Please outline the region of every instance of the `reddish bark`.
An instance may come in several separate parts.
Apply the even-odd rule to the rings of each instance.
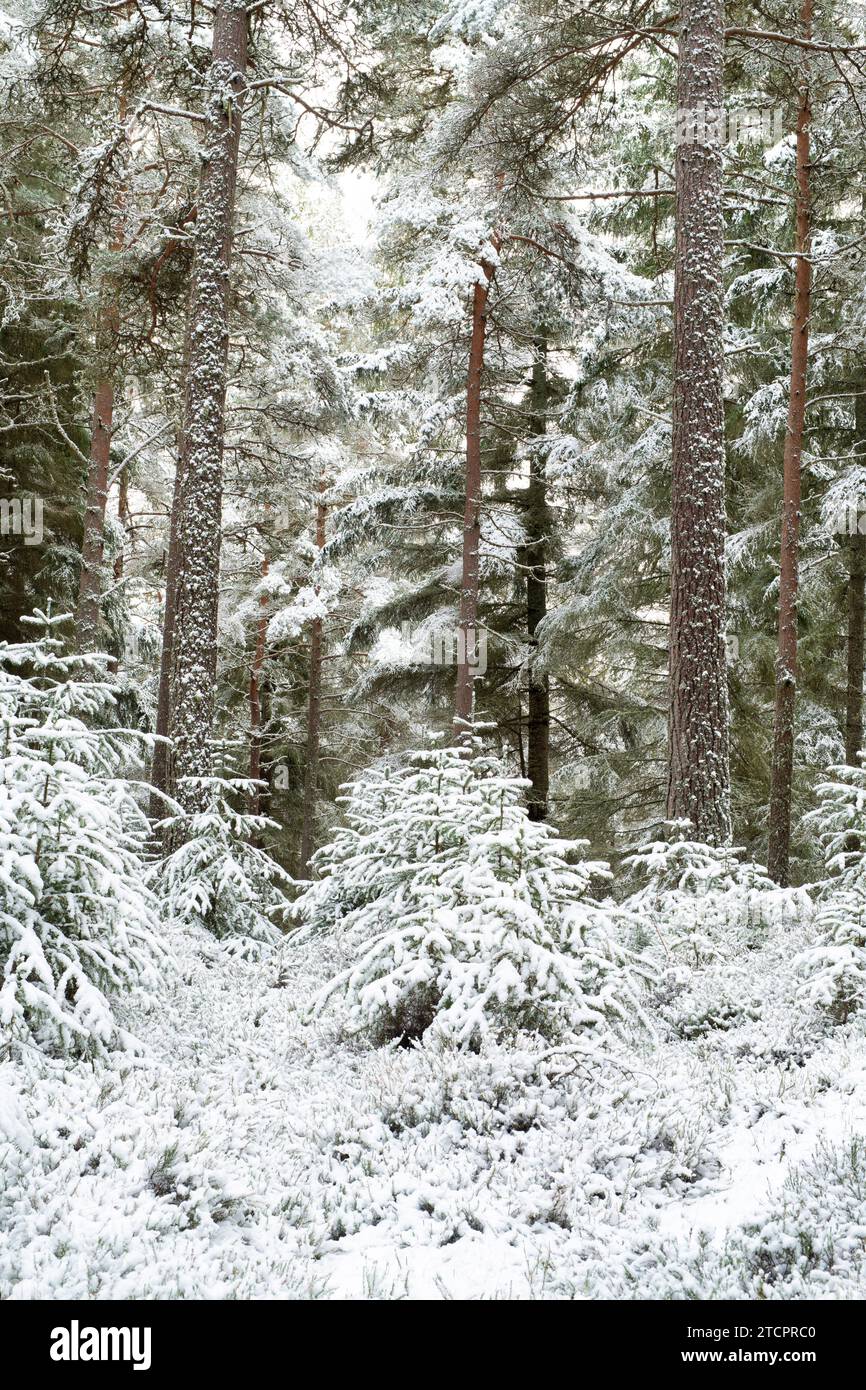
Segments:
[[[845,759],[848,764],[856,767],[861,765],[860,753],[863,748],[863,704],[864,658],[866,654],[866,535],[860,533],[858,528],[849,538],[848,622]],[[862,394],[866,383],[860,382],[855,411],[855,451],[866,454],[866,395]],[[858,509],[857,516],[859,526],[860,514]]]
[[[810,157],[811,95],[808,81],[803,81],[796,130],[796,263],[789,408],[784,453],[779,606],[774,729],[769,814],[768,871],[773,880],[784,887],[789,882],[790,862],[791,815],[796,693],[798,670],[798,625],[797,614],[801,493],[801,463],[804,434],[812,286]],[[804,0],[802,12],[803,35],[810,40],[812,31],[812,0]]]
[[[859,507],[856,512],[857,529],[848,538],[849,564],[848,593],[846,712],[845,737],[845,762],[852,767],[863,767],[862,753],[864,742],[863,704],[864,664],[866,657],[866,536],[858,531],[861,517]],[[866,453],[866,395],[862,394],[865,383],[860,382],[855,409],[855,452]],[[860,853],[862,841],[858,835],[850,834],[846,839],[846,850],[851,853]]]
[[[861,767],[860,754],[863,748],[863,735],[864,632],[866,613],[866,536],[858,533],[849,537],[848,625],[845,760],[850,766]]]
[[[458,630],[458,661],[455,694],[454,729],[458,738],[472,719],[474,688],[474,659],[478,638],[477,628],[479,595],[482,485],[481,444],[481,402],[489,294],[495,271],[495,264],[484,259],[480,264],[481,273],[473,290],[472,320],[467,388],[466,424],[466,487],[463,538],[462,571]],[[493,249],[500,251],[501,239],[495,235],[492,240]]]
[[[100,646],[101,624],[102,573],[104,557],[105,523],[110,471],[110,455],[115,397],[115,354],[119,323],[117,288],[109,275],[101,288],[95,335],[102,371],[94,392],[79,587],[75,620],[76,644],[79,650],[94,650]],[[124,248],[124,230],[121,217],[124,199],[122,191],[117,200],[118,219],[109,251],[116,254]],[[120,91],[118,117],[121,124],[127,119],[127,91],[125,82]]]

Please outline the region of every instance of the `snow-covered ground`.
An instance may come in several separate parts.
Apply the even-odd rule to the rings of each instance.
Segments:
[[[303,1016],[311,993],[329,972],[328,947],[314,942],[248,962],[202,932],[187,929],[171,938],[175,969],[147,1012],[130,1002],[124,1020],[144,1045],[140,1055],[105,1064],[51,1062],[35,1052],[0,1067],[0,1296],[8,1298],[495,1298],[693,1297],[850,1298],[860,1296],[866,1248],[866,1027],[861,1014],[842,1027],[821,1026],[797,1006],[792,963],[809,930],[793,916],[759,947],[660,986],[653,1011],[658,1036],[600,1050],[585,1042],[557,1052],[539,1042],[467,1055],[432,1047],[374,1049],[341,1036],[339,1015],[311,1024]]]

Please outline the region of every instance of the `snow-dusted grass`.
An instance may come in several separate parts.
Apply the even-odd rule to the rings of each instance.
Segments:
[[[703,967],[685,961],[667,970],[648,1002],[658,1037],[554,1050],[539,1040],[467,1054],[435,1047],[375,1049],[339,1034],[344,1018],[308,1023],[308,1002],[336,965],[321,939],[250,962],[195,927],[173,933],[174,970],[149,1012],[130,1002],[121,1022],[142,1040],[143,1053],[103,1062],[53,1062],[32,1051],[0,1067],[0,1296],[17,1298],[484,1297],[854,1298],[861,1292],[866,1248],[866,1026],[861,1012],[835,1028],[798,1002],[795,958],[814,932],[807,914],[780,911],[776,902],[768,937],[752,950],[728,950]]]

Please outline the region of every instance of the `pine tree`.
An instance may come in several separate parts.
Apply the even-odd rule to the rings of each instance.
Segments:
[[[646,843],[623,858],[623,867],[639,886],[625,899],[624,906],[640,925],[640,936],[651,944],[655,937],[666,957],[676,958],[675,952],[695,966],[754,947],[761,940],[765,894],[773,885],[759,867],[742,858],[742,851],[727,845],[710,845],[690,839],[691,821],[680,821],[666,824],[666,838]]]
[[[857,512],[857,524],[848,539],[849,561],[847,605],[845,735],[845,761],[852,766],[858,766],[860,754],[864,747],[863,706],[864,673],[866,669],[866,535],[860,532],[859,506]],[[866,451],[866,380],[858,382],[858,394],[855,401],[855,434],[854,447],[857,455]]]
[[[347,998],[352,1026],[369,1030],[377,1039],[419,1037],[431,1030],[465,1048],[476,1045],[485,1035],[527,1029],[555,1038],[635,1023],[641,1018],[638,990],[641,970],[616,939],[616,913],[591,895],[592,881],[608,877],[607,865],[578,859],[584,844],[561,841],[547,824],[530,820],[522,802],[525,782],[506,776],[475,734],[460,744],[411,753],[398,765],[378,769],[346,790],[347,824],[314,859],[320,878],[295,905],[305,933],[329,930],[351,962],[317,997],[317,1012],[337,995]]]
[[[156,902],[145,884],[150,830],[126,770],[146,752],[141,734],[115,726],[115,692],[104,678],[106,656],[65,657],[60,632],[70,619],[37,613],[31,621],[36,635],[30,642],[0,644],[0,863],[0,1026],[7,1041],[34,1041],[51,1050],[96,1053],[125,1043],[127,1037],[113,1015],[112,996],[130,988],[153,989],[160,984]]]
[[[285,890],[292,880],[258,844],[265,830],[278,828],[265,816],[247,811],[246,804],[259,787],[248,779],[231,776],[212,776],[186,791],[185,804],[193,804],[197,809],[170,817],[160,826],[169,842],[178,846],[156,866],[154,881],[167,920],[201,924],[219,938],[227,938],[240,950],[255,952],[278,942],[280,920],[287,907]]]
[[[475,654],[477,649],[480,570],[482,487],[481,434],[482,382],[487,331],[489,294],[501,246],[501,236],[494,230],[488,245],[482,247],[477,278],[473,286],[466,411],[466,469],[462,564],[458,628],[458,653],[455,698],[455,730],[458,735],[471,722],[473,711]]]
[[[528,661],[528,709],[526,725],[527,745],[526,771],[531,787],[528,803],[529,817],[535,821],[547,819],[550,776],[550,681],[548,673],[540,669],[539,652],[539,631],[547,615],[549,537],[553,518],[548,503],[544,438],[546,434],[549,387],[547,364],[547,338],[542,334],[535,339],[531,389],[532,416],[530,427],[537,444],[530,454],[525,520],[527,543],[521,556],[526,568],[526,625],[530,651]]]
[[[68,147],[53,135],[41,91],[30,79],[31,49],[20,25],[8,25],[0,38],[3,98],[7,114],[0,128],[0,154],[4,163],[7,193],[1,216],[2,270],[0,277],[0,494],[0,638],[13,643],[24,640],[23,618],[35,609],[54,603],[65,611],[74,601],[81,536],[79,503],[81,458],[87,439],[80,418],[86,351],[80,332],[80,307],[57,262],[53,234],[69,159]]]
[[[788,421],[785,444],[779,603],[779,647],[776,678],[776,698],[770,796],[768,866],[772,878],[781,885],[788,884],[790,871],[791,806],[795,726],[795,700],[798,670],[797,647],[798,632],[797,611],[801,493],[801,463],[805,423],[807,372],[812,289],[811,234],[810,128],[812,117],[812,99],[807,75],[803,77],[796,132],[797,225],[795,251],[797,258]],[[812,36],[813,0],[804,0],[801,16],[802,35],[808,42]]]
[[[721,0],[687,0],[683,7],[679,46],[678,120],[686,126],[679,133],[677,156],[677,241],[674,314],[675,354],[673,393],[673,487],[671,509],[671,588],[668,818],[692,820],[698,839],[722,844],[730,837],[729,739],[725,631],[725,463],[722,388],[723,365],[723,252],[722,157],[724,10]]]
[[[801,954],[797,963],[804,980],[801,992],[803,1001],[825,1013],[836,1023],[843,1023],[866,1002],[866,876],[860,846],[866,833],[866,770],[843,765],[830,769],[835,778],[818,786],[819,805],[805,818],[808,828],[818,836],[828,876],[821,887],[815,919],[816,943]]]
[[[106,274],[97,292],[98,304],[94,337],[99,366],[93,398],[91,433],[76,621],[76,642],[83,651],[97,648],[100,640],[102,572],[105,540],[106,509],[109,491],[111,446],[116,392],[116,357],[119,322],[118,288],[114,277]],[[121,183],[114,196],[115,225],[111,234],[110,253],[116,255],[123,250],[125,230],[123,216],[124,189]],[[125,125],[128,116],[129,80],[126,73],[121,73],[117,118],[121,132],[119,144],[122,150],[127,140]]]
[[[249,20],[242,0],[221,0],[214,12],[213,46],[206,91],[202,161],[189,318],[189,341],[181,453],[184,463],[181,481],[177,550],[179,561],[174,602],[169,732],[172,740],[173,782],[182,800],[197,794],[210,770],[210,742],[213,731],[221,530],[228,320],[234,212]]]

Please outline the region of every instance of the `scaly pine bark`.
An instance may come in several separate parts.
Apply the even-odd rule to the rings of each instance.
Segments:
[[[181,454],[184,460],[179,519],[179,569],[174,620],[169,728],[172,739],[172,778],[181,804],[191,811],[200,807],[196,788],[180,779],[208,777],[210,770],[216,672],[222,500],[222,477],[232,240],[242,103],[240,97],[247,62],[248,16],[241,0],[220,0],[215,12],[195,238],[195,256],[190,307],[189,357]]]
[[[697,839],[719,845],[730,837],[729,726],[725,639],[725,465],[723,396],[723,198],[721,124],[723,99],[724,13],[722,0],[687,0],[683,6],[678,75],[678,111],[682,125],[677,152],[677,219],[671,545],[671,607],[669,664],[669,753],[667,817],[692,821]]]

